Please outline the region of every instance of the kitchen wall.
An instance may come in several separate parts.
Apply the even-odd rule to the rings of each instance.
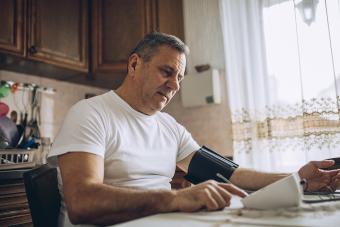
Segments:
[[[193,66],[201,64],[209,63],[213,68],[224,69],[224,55],[223,40],[218,7],[218,0],[183,0],[184,20],[184,24],[185,40],[190,49],[190,54],[188,64],[189,73],[196,71]]]
[[[224,64],[223,45],[219,19],[218,0],[183,0],[184,16],[185,40],[190,48],[190,55],[188,61],[188,73],[195,74],[194,66],[201,64],[209,64],[220,71],[221,83],[222,103],[199,107],[184,108],[181,103],[180,93],[175,96],[173,100],[164,110],[169,113],[189,130],[198,143],[212,148],[223,155],[232,155],[231,126],[230,113],[228,107],[228,100],[224,75]],[[0,70],[0,80],[10,80],[18,82],[34,83],[43,86],[55,88],[56,90],[55,94],[44,94],[42,100],[42,119],[41,131],[44,136],[54,138],[58,131],[68,109],[79,100],[83,99],[86,93],[102,94],[107,90],[88,86],[81,85],[44,78],[32,75],[23,74]],[[3,101],[8,102],[11,108],[18,109],[15,105],[14,95],[4,98]],[[17,103],[22,102],[22,94],[17,93],[16,98]],[[23,100],[27,102],[30,100]]]
[[[183,108],[178,94],[165,110],[172,115],[190,131],[195,139],[201,144],[212,148],[223,155],[232,155],[231,120],[225,81],[224,70],[223,38],[219,18],[218,0],[183,0],[184,16],[185,42],[190,48],[190,53],[188,61],[188,70],[189,74],[196,74],[194,66],[208,63],[214,68],[219,69],[221,82],[222,103],[199,107]]]
[[[43,93],[41,101],[41,123],[40,128],[42,136],[49,137],[53,140],[58,131],[69,108],[78,101],[84,98],[86,93],[101,94],[107,91],[104,89],[81,85],[44,78],[32,75],[24,74],[2,70],[0,70],[0,80],[3,80],[26,83],[33,83],[42,86],[56,89],[54,94]],[[30,114],[30,110],[29,105],[30,101],[29,90],[24,91],[20,90],[11,94],[1,100],[10,106],[10,110],[15,110],[19,113],[25,111],[24,105]],[[29,115],[28,119],[30,119],[30,115]]]

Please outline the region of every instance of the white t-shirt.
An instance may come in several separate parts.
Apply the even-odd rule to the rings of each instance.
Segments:
[[[151,116],[146,115],[135,110],[130,106],[113,91],[89,99],[80,101],[71,108],[64,121],[63,125],[54,142],[51,151],[48,156],[48,162],[57,167],[57,156],[68,152],[77,151],[82,151],[95,154],[104,158],[104,183],[115,186],[125,186],[149,189],[171,189],[170,182],[175,172],[176,162],[180,161],[193,152],[199,149],[199,145],[194,141],[190,133],[172,117],[166,113],[158,112]],[[65,210],[64,203],[62,200],[61,212],[61,216],[64,220],[64,226],[71,226],[68,219]],[[62,184],[59,173],[59,187],[63,201]]]

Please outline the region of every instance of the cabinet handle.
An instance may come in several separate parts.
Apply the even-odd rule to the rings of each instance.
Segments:
[[[32,45],[29,49],[29,53],[34,54],[38,52],[38,50],[36,46]]]

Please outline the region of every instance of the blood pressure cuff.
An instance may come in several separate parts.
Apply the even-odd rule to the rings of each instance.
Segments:
[[[221,182],[227,182],[235,170],[239,165],[235,163],[229,159],[223,157],[215,152],[204,146],[202,146],[195,154],[192,158],[188,168],[188,173],[184,178],[194,184],[198,184],[207,180],[215,180]]]

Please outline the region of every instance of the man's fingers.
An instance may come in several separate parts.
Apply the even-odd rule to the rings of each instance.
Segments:
[[[203,200],[207,201],[205,203],[206,208],[210,211],[215,210],[219,208],[219,206],[217,202],[214,198],[211,191],[207,188],[205,188],[204,190],[205,194],[205,197],[207,197]]]
[[[331,186],[334,191],[340,188],[340,179],[335,179],[331,184]]]
[[[248,193],[247,193],[243,190],[232,184],[220,183],[218,185],[225,189],[229,192],[235,195],[237,195],[243,198],[244,197],[248,196]]]
[[[332,177],[332,181],[331,186],[334,191],[340,188],[340,173],[338,173],[338,174]]]
[[[199,203],[200,205],[196,206],[194,210],[204,207],[210,211],[215,210],[222,209],[227,206],[230,206],[231,199],[233,194],[243,197],[247,196],[248,194],[239,188],[231,184],[221,183],[211,180],[204,182],[199,184],[191,188],[192,193],[198,193],[199,199],[194,201]]]
[[[223,207],[227,206],[227,202],[228,200],[226,201],[224,197],[222,195],[221,189],[220,191],[218,188],[220,186],[216,185],[217,186],[208,185],[208,189],[210,190],[211,194],[214,199],[218,204],[218,208],[225,208]],[[224,190],[223,188],[222,190]],[[230,198],[229,199],[230,201]]]
[[[335,161],[333,160],[324,160],[320,161],[312,161],[311,163],[317,167],[320,168],[325,168],[333,166],[335,163]]]
[[[227,190],[222,187],[218,185],[217,186],[216,190],[217,189],[219,193],[222,197],[225,203],[224,202],[224,207],[229,206],[230,206],[230,203],[232,196]]]
[[[178,190],[175,198],[176,200],[174,203],[178,210],[188,212],[197,211],[205,207],[209,211],[222,209],[227,206],[230,206],[232,196],[228,190],[235,192],[232,194],[237,194],[238,190],[235,186],[225,186],[223,187],[219,186],[219,183],[213,180],[208,181],[204,182],[189,188]]]
[[[333,170],[319,170],[322,171],[324,173],[326,173],[330,175],[332,177],[333,177],[340,173],[340,171],[337,169]]]
[[[230,201],[232,196],[228,191],[228,190],[218,185],[220,184],[215,181],[211,180],[205,182],[198,185],[197,185],[202,191],[201,198],[200,198],[207,210],[215,210],[222,209],[227,206],[230,206]]]
[[[340,180],[340,172],[339,172],[334,176],[333,175],[332,180]]]

